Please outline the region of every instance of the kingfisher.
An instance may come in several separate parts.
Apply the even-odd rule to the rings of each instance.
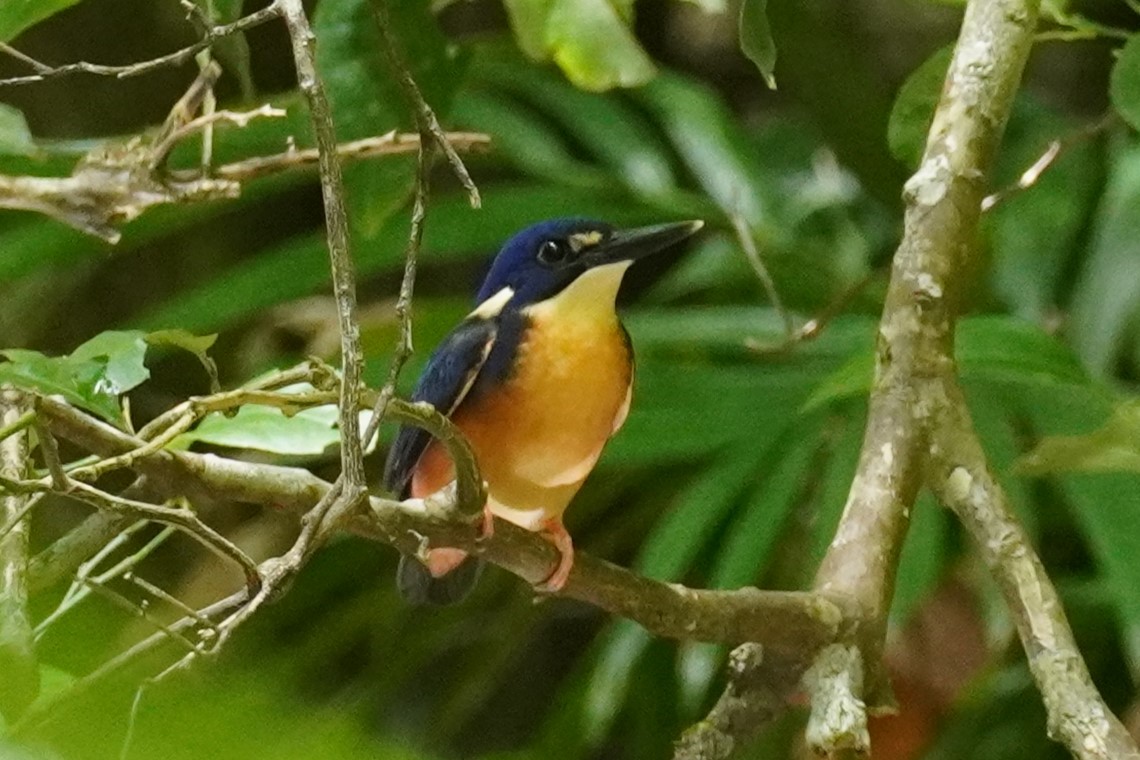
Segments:
[[[413,391],[412,401],[425,401],[450,418],[469,442],[488,490],[482,534],[490,535],[495,516],[540,534],[560,551],[559,565],[536,590],[554,593],[565,584],[573,563],[573,541],[563,525],[563,513],[598,460],[607,441],[623,426],[631,403],[634,362],[631,340],[616,312],[616,297],[625,272],[634,261],[680,242],[704,226],[699,220],[622,230],[604,222],[581,219],[555,219],[530,226],[509,239],[497,255],[477,295],[475,309],[446,336],[429,360]],[[477,582],[482,562],[455,548],[434,547],[417,558],[403,555],[397,576],[399,591],[411,603],[451,604],[463,600]],[[427,497],[450,484],[455,478],[454,467],[443,445],[419,428],[402,425],[389,452],[384,474],[385,486],[402,499]]]

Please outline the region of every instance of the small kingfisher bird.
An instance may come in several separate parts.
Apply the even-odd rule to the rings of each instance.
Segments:
[[[448,416],[469,441],[488,489],[483,535],[490,535],[495,516],[541,534],[560,551],[560,563],[538,590],[552,592],[564,586],[573,563],[573,543],[563,524],[563,513],[601,455],[605,443],[622,427],[630,407],[634,363],[631,341],[616,312],[615,301],[624,274],[633,261],[682,241],[704,226],[699,220],[620,231],[603,222],[562,218],[533,225],[510,238],[498,254],[478,294],[476,307],[444,340],[432,354],[412,393],[412,401],[426,401]],[[385,486],[402,499],[427,497],[454,481],[454,467],[443,446],[422,429],[402,425],[389,452],[384,474]],[[413,603],[450,604],[464,599],[477,581],[482,563],[456,548],[430,548],[423,560],[402,556],[397,580],[403,597]]]

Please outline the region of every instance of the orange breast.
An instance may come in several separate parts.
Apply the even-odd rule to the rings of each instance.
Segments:
[[[631,383],[631,356],[612,306],[607,312],[559,313],[555,310],[534,310],[512,373],[500,388],[464,403],[453,413],[453,420],[472,444],[490,492],[492,512],[530,528],[543,519],[559,517],[598,459],[604,445],[624,415]],[[415,491],[437,490],[452,479],[450,464],[442,450],[433,443],[417,471]]]

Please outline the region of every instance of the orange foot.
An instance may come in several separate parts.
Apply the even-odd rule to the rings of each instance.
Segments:
[[[571,537],[563,525],[560,518],[550,518],[542,522],[539,533],[542,537],[551,542],[560,554],[560,561],[553,573],[544,582],[534,585],[537,592],[552,593],[562,590],[566,582],[574,562],[574,551]]]

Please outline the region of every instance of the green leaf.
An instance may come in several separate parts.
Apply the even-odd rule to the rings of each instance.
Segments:
[[[47,18],[64,9],[76,4],[80,0],[4,0],[0,5],[0,42],[9,42],[25,29]]]
[[[728,213],[738,213],[755,226],[768,220],[777,191],[766,188],[760,181],[764,174],[751,144],[735,117],[719,97],[707,85],[667,71],[658,76],[647,86],[636,91],[635,95],[656,117],[685,163],[707,193]]]
[[[952,45],[938,50],[916,69],[907,79],[898,92],[890,114],[887,136],[889,148],[894,157],[912,168],[918,165],[924,149],[927,135],[953,53]]]
[[[398,74],[390,65],[371,6],[372,0],[323,0],[314,12],[313,27],[318,40],[318,66],[327,88],[340,141],[382,134],[393,129],[411,129],[415,122],[398,82]],[[441,116],[446,115],[462,76],[461,61],[449,52],[449,46],[428,4],[417,0],[389,2],[389,18],[403,57],[429,105]],[[405,157],[355,163],[344,168],[345,180],[353,231],[368,243],[375,239],[387,219],[404,205],[410,195],[414,176],[414,157]]]
[[[523,51],[536,60],[554,59],[569,79],[581,89],[602,91],[618,87],[635,87],[647,83],[656,73],[653,64],[634,36],[629,26],[632,19],[632,3],[621,0],[507,0],[506,5],[513,30]]]
[[[1135,129],[1140,130],[1140,34],[1133,34],[1121,49],[1111,72],[1109,88],[1110,101],[1118,113]]]
[[[338,408],[331,404],[296,410],[258,404],[245,404],[234,414],[213,413],[207,416],[194,428],[175,439],[170,446],[176,449],[185,449],[194,442],[291,456],[312,457],[321,455],[340,442]],[[314,389],[305,383],[281,388],[282,393],[311,393]],[[361,426],[366,425],[371,412],[360,412]],[[375,440],[370,450],[374,450]]]
[[[804,491],[804,484],[810,477],[808,471],[820,446],[821,430],[802,419],[796,428],[793,439],[778,445],[776,455],[778,459],[771,471],[764,474],[752,484],[752,493],[740,513],[727,528],[726,536],[710,573],[709,588],[736,588],[754,583],[763,570],[771,550],[780,536],[782,526]]]
[[[37,150],[23,113],[11,106],[0,103],[0,154],[32,155]]]
[[[0,352],[8,361],[0,364],[0,385],[7,383],[15,387],[36,391],[48,395],[60,395],[70,403],[93,412],[114,424],[121,424],[123,419],[117,395],[111,391],[105,376],[107,368],[106,360],[94,361],[78,361],[65,357],[48,357],[38,352],[26,350],[11,349]]]
[[[70,354],[68,360],[82,362],[90,360],[103,360],[107,363],[104,373],[106,390],[115,396],[120,395],[138,386],[149,378],[150,374],[144,364],[147,347],[144,334],[138,331],[108,331],[99,334],[81,345]]]
[[[589,165],[574,156],[560,134],[540,116],[524,106],[497,95],[478,91],[464,91],[457,96],[454,111],[455,122],[467,128],[491,134],[493,152],[523,172],[542,179],[567,185],[602,188],[613,182],[613,178]]]
[[[1000,316],[977,316],[962,320],[958,326],[955,352],[962,379],[993,383],[1010,383],[1024,386],[1057,387],[1090,386],[1090,380],[1066,346],[1034,325],[1015,318]],[[851,356],[845,364],[815,387],[805,404],[804,411],[838,400],[869,393],[874,370],[874,357],[872,351],[864,350]]]
[[[656,73],[655,67],[632,33],[627,19],[623,19],[613,0],[552,0],[546,28],[546,39],[554,59],[573,83],[586,90],[602,91],[618,87],[638,87],[650,81]]]
[[[178,448],[197,442],[233,448],[296,456],[318,456],[339,443],[339,433],[336,426],[338,412],[334,405],[305,409],[289,417],[278,408],[251,404],[240,408],[236,415],[229,417],[216,413],[209,415],[194,429],[179,437],[173,445]]]
[[[1022,473],[1036,475],[1053,472],[1104,472],[1119,471],[1140,473],[1140,400],[1130,400],[1119,405],[1107,422],[1092,432],[1076,435],[1046,437],[1039,441],[1036,447],[1017,462],[1017,470]]]
[[[522,98],[555,120],[587,150],[608,166],[618,171],[631,187],[645,193],[658,194],[674,191],[677,187],[668,147],[650,122],[625,99],[584,92],[574,87],[551,71],[527,65],[516,53],[512,55],[496,48],[485,48],[476,60],[473,73],[489,84]]]
[[[767,0],[742,0],[739,23],[740,44],[742,51],[757,66],[769,89],[776,89],[776,82],[774,74],[777,52],[766,12]]]
[[[1109,175],[1106,188],[1095,217],[1093,239],[1073,291],[1070,318],[1067,325],[1070,341],[1088,369],[1096,376],[1110,376],[1136,327],[1136,316],[1140,307],[1140,288],[1135,287],[1140,278],[1140,216],[1135,211],[1140,205],[1140,144],[1130,143],[1116,149],[1108,159]]]

